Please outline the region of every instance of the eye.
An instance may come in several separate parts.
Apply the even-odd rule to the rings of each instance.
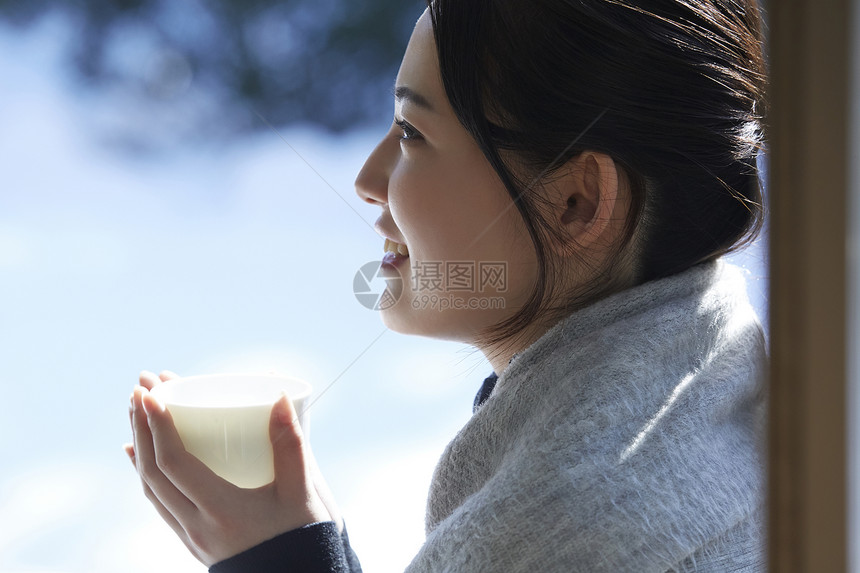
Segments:
[[[400,137],[401,141],[413,141],[417,140],[422,139],[421,134],[411,125],[407,122],[403,120],[395,120],[395,124],[402,130],[402,136]]]

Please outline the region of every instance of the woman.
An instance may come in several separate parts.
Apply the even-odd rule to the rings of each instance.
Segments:
[[[396,80],[394,122],[357,177],[357,194],[383,211],[375,227],[386,240],[384,267],[412,284],[381,316],[396,331],[468,342],[485,353],[494,370],[476,397],[475,414],[447,447],[433,477],[426,515],[427,540],[407,571],[764,571],[763,460],[765,344],[760,323],[749,305],[740,273],[719,257],[756,237],[763,217],[756,157],[760,145],[765,83],[760,17],[755,1],[435,0],[417,22]],[[219,479],[183,450],[168,416],[147,392],[159,379],[145,372],[131,402],[135,445],[128,448],[149,499],[195,555],[213,571],[360,571],[338,515],[287,400],[277,403],[270,423],[277,467],[274,483],[256,490],[240,490]],[[478,281],[433,282],[426,272],[471,263]],[[454,310],[439,312],[440,293]],[[480,304],[483,296],[504,304]]]

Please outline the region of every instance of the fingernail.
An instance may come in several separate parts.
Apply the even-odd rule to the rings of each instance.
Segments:
[[[167,409],[166,404],[162,402],[157,398],[155,396],[151,396],[153,401],[153,402],[160,412],[165,412]]]
[[[146,395],[141,395],[141,401],[143,408],[145,412],[148,417],[152,415],[153,409],[153,405],[148,401],[153,399],[151,395],[147,393]]]

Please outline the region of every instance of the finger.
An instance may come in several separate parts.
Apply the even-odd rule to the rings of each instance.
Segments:
[[[179,522],[161,502],[148,485],[144,481],[144,493],[159,515],[180,539],[187,548],[196,558],[201,559],[198,551],[191,541],[187,533],[183,527]],[[130,445],[126,445],[129,454],[134,464],[133,448],[129,448]]]
[[[152,372],[146,370],[142,370],[139,374],[139,385],[149,390],[161,382],[158,376]]]
[[[158,376],[161,381],[165,381],[181,377],[177,374],[168,370],[162,370]]]
[[[273,448],[275,482],[279,490],[297,495],[303,490],[307,490],[311,480],[306,461],[306,450],[304,436],[295,410],[291,400],[284,394],[273,406],[270,418],[270,438]]]
[[[172,514],[166,508],[155,495],[145,482],[143,484],[144,493],[147,498],[152,504],[161,517],[171,528],[193,554],[197,557],[196,550],[191,543],[185,530]],[[136,459],[133,444],[124,444],[123,448],[136,470]]]
[[[144,388],[138,387],[135,391],[133,414],[134,442],[134,449],[136,457],[136,463],[145,491],[151,491],[154,496],[175,515],[189,515],[196,511],[195,505],[166,477],[158,466],[153,441],[153,437],[143,405],[142,397],[147,392]]]
[[[155,460],[160,471],[178,490],[198,508],[208,506],[207,501],[215,499],[223,499],[229,496],[229,490],[236,487],[218,476],[197,458],[186,451],[169,412],[149,394],[143,396],[143,404],[147,414],[148,423],[152,436]]]
[[[123,444],[123,448],[133,465],[137,468],[136,464],[134,448],[134,445],[129,443],[130,444]]]

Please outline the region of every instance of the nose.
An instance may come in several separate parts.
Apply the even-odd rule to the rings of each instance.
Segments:
[[[385,206],[388,202],[388,186],[390,175],[396,161],[396,155],[399,151],[399,142],[387,134],[368,157],[356,178],[355,183],[356,193],[365,201],[374,205]]]

